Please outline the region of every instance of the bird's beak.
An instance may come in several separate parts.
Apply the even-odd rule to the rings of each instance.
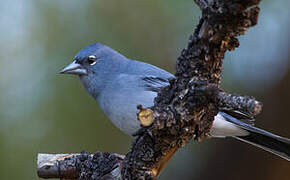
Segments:
[[[67,66],[58,73],[63,74],[68,74],[83,75],[87,75],[87,70],[75,61],[72,62],[72,63]]]

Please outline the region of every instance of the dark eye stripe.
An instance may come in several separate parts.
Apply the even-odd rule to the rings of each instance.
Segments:
[[[82,64],[82,61],[79,59],[76,58],[74,59],[77,64]]]

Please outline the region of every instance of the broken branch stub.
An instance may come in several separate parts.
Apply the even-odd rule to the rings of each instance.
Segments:
[[[140,110],[137,114],[137,117],[140,122],[141,125],[145,127],[147,127],[151,125],[153,123],[154,119],[154,115],[152,110],[150,109],[145,109],[141,106],[143,105],[139,105],[137,108]]]

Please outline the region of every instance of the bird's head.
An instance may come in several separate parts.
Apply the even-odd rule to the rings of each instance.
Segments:
[[[103,88],[108,80],[112,77],[120,72],[120,67],[127,59],[119,53],[109,47],[99,43],[95,43],[86,47],[78,52],[73,59],[73,62],[64,68],[59,72],[62,74],[71,74],[79,76],[84,86],[91,95],[96,96]]]

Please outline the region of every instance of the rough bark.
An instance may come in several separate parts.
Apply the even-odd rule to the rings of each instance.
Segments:
[[[261,0],[195,0],[195,3],[202,9],[202,16],[194,32],[190,37],[187,47],[182,51],[180,56],[177,60],[175,78],[170,80],[170,85],[160,90],[155,100],[153,107],[145,107],[139,106],[140,111],[138,117],[143,127],[136,134],[130,150],[123,159],[114,154],[102,153],[98,153],[91,155],[84,153],[58,160],[49,168],[55,168],[60,169],[55,177],[65,178],[94,179],[156,179],[167,162],[174,153],[192,139],[199,140],[208,136],[214,117],[219,110],[234,111],[240,111],[250,117],[257,115],[262,110],[262,104],[251,97],[227,94],[220,87],[222,67],[224,55],[227,50],[233,50],[240,45],[237,36],[244,34],[249,27],[257,24],[259,10],[258,5]],[[48,170],[42,166],[38,170],[39,177],[50,179],[51,175],[47,175]],[[63,168],[75,175],[65,177]]]

